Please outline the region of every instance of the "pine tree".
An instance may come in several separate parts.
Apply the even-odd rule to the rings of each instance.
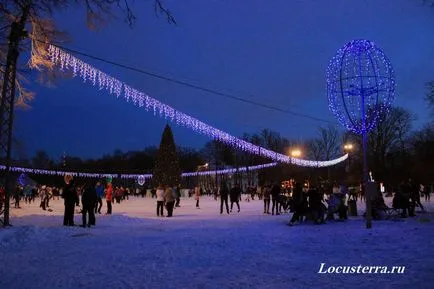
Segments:
[[[153,181],[154,186],[163,185],[175,186],[180,184],[181,180],[181,171],[179,162],[179,158],[177,153],[172,131],[169,125],[166,126],[163,132],[158,153],[156,159],[153,176]]]

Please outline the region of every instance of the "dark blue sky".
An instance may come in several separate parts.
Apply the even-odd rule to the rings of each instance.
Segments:
[[[268,1],[263,0],[237,1],[166,0],[165,4],[175,16],[179,26],[169,25],[164,18],[155,15],[151,1],[142,1],[134,7],[137,18],[135,26],[132,30],[120,19],[109,23],[97,32],[86,29],[84,12],[77,10],[64,11],[56,14],[57,24],[71,35],[72,41],[67,46],[98,56],[170,76],[178,79],[240,95],[256,101],[333,120],[327,105],[324,74],[329,61],[338,49],[353,38],[365,38],[374,41],[389,57],[395,69],[397,81],[396,105],[407,107],[418,116],[417,127],[428,121],[428,112],[424,98],[424,83],[434,78],[434,10],[423,6],[416,0],[382,0],[350,1],[340,0],[318,1],[309,0],[289,1],[284,0]],[[117,148],[124,150],[137,150],[149,145],[158,145],[165,121],[115,97],[83,83],[78,79],[62,79],[52,88],[32,86],[37,94],[30,111],[16,111],[15,136],[22,143],[24,151],[31,156],[37,149],[43,149],[56,158],[65,150],[68,154],[84,157],[97,157],[112,152]],[[270,128],[291,139],[303,140],[315,135],[320,122],[268,110],[201,92],[95,61],[82,58],[86,61],[117,78],[182,111],[234,135]],[[208,140],[185,128],[173,127],[177,145],[200,147]]]

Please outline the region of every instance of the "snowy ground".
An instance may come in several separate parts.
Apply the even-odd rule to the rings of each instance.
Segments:
[[[53,212],[42,212],[36,204],[28,205],[22,204],[22,209],[12,209],[12,228],[0,229],[0,289],[21,288],[202,288],[424,288],[434,288],[434,251],[432,243],[434,239],[434,215],[430,213],[420,214],[415,218],[398,221],[383,221],[375,222],[372,230],[365,229],[363,221],[360,217],[353,217],[345,223],[333,222],[319,226],[305,224],[292,227],[286,226],[288,215],[278,216],[262,215],[262,201],[241,202],[241,213],[219,215],[217,202],[204,196],[201,201],[201,210],[194,208],[194,199],[183,199],[171,219],[155,217],[155,201],[151,199],[132,199],[114,207],[114,216],[98,215],[96,228],[61,227],[63,208],[61,200],[52,202]],[[321,262],[328,266],[353,265],[405,266],[405,274],[318,274]],[[428,211],[434,212],[434,202],[427,204]],[[81,222],[81,216],[75,216],[76,225]]]

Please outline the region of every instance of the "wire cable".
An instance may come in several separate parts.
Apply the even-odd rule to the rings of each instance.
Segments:
[[[180,85],[212,94],[228,98],[260,107],[281,112],[284,113],[306,118],[317,121],[330,123],[330,121],[325,119],[310,115],[289,110],[247,99],[231,94],[197,85],[184,81],[179,80],[159,74],[151,72],[135,67],[123,64],[96,56],[80,51],[62,46],[63,45],[49,43],[36,39],[38,41],[55,46],[61,49],[99,61],[115,66],[143,74],[170,82]]]

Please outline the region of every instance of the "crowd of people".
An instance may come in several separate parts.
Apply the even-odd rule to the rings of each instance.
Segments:
[[[238,183],[229,184],[223,179],[217,188],[205,189],[197,187],[188,191],[188,197],[194,197],[196,209],[200,209],[200,199],[202,195],[214,195],[215,200],[220,199],[220,214],[227,213],[232,213],[236,204],[237,212],[241,212],[240,203],[242,196],[246,196],[245,201],[249,202],[256,198],[263,201],[263,214],[278,215],[289,212],[293,213],[289,222],[290,226],[307,219],[311,220],[316,224],[324,224],[326,220],[335,219],[335,214],[339,215],[337,220],[346,221],[349,201],[365,200],[365,193],[362,187],[354,187],[350,188],[336,183],[331,186],[324,185],[319,182],[315,184],[309,183],[293,182],[291,187],[282,187],[280,183],[268,184],[261,187],[247,187],[243,190]],[[62,188],[43,185],[39,186],[16,186],[12,196],[15,208],[20,208],[20,202],[30,203],[35,202],[38,196],[40,203],[40,209],[45,210],[50,210],[49,201],[53,199],[64,198],[64,226],[74,226],[74,211],[81,201],[82,227],[90,227],[96,224],[96,214],[101,214],[104,198],[106,203],[106,214],[112,214],[112,202],[121,203],[132,195],[145,197],[147,189],[143,188],[134,189],[121,186],[115,186],[109,181],[105,183],[99,182],[86,182],[81,185],[76,185],[72,176],[65,176],[65,184]],[[423,211],[424,209],[420,199],[421,195],[425,195],[425,201],[430,201],[430,195],[432,187],[425,187],[409,179],[394,190],[393,208],[401,210],[401,217],[415,216],[415,207],[419,206]],[[156,198],[156,216],[161,217],[173,217],[174,208],[181,206],[181,186],[160,185],[150,189],[151,198]],[[373,217],[378,219],[385,207],[383,196],[380,188],[378,188],[378,195],[373,202]],[[0,186],[0,211],[4,202],[4,188]]]

